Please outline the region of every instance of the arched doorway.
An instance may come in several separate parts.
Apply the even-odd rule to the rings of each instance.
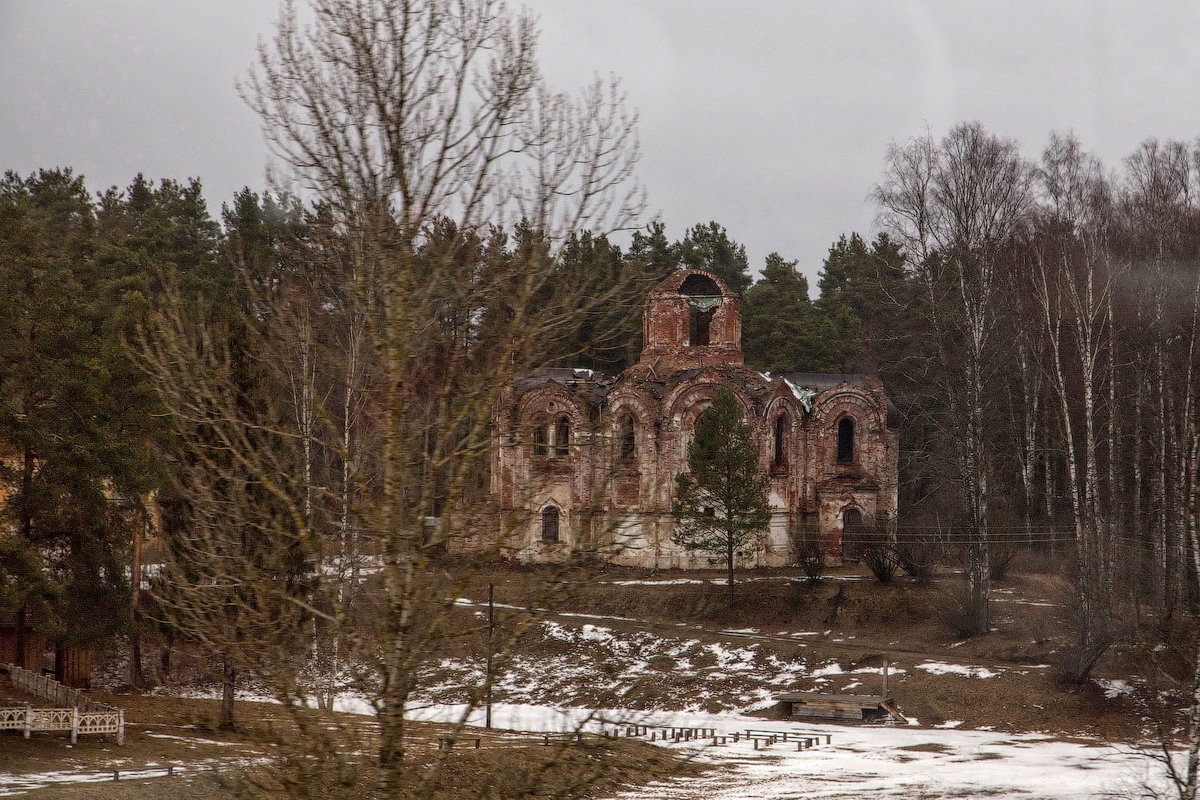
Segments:
[[[855,508],[846,508],[842,514],[842,556],[844,560],[859,560],[866,542],[868,527],[861,511]]]

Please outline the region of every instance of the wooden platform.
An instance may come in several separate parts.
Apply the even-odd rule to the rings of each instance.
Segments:
[[[774,700],[783,705],[785,716],[794,719],[820,719],[866,721],[874,721],[889,717],[901,722],[908,721],[897,709],[893,698],[882,696],[806,693],[789,693],[774,696]]]

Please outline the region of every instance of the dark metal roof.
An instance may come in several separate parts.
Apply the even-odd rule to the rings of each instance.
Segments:
[[[566,386],[576,386],[582,384],[596,384],[606,380],[606,376],[590,369],[576,368],[550,367],[534,370],[517,376],[515,381],[519,391],[523,393],[537,386],[550,381],[555,381]]]
[[[833,388],[838,385],[845,383],[864,389],[869,389],[865,374],[843,373],[825,373],[799,372],[797,373],[771,373],[771,378],[782,378],[801,388],[809,388],[821,391]]]

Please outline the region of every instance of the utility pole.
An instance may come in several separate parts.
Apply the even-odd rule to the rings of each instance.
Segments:
[[[490,730],[492,726],[492,671],[494,624],[494,584],[488,584],[488,631],[487,656],[485,678],[485,728]]]

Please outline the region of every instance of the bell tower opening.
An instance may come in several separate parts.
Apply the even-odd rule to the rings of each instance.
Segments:
[[[683,281],[678,293],[687,298],[689,307],[689,323],[688,346],[708,346],[711,342],[711,329],[713,318],[717,309],[722,304],[723,296],[720,288],[711,277],[701,274],[691,274]]]
[[[643,325],[643,345],[641,362],[660,374],[664,371],[728,364],[740,364],[744,361],[741,351],[741,299],[727,288],[717,277],[699,270],[681,270],[666,279],[647,295]]]

